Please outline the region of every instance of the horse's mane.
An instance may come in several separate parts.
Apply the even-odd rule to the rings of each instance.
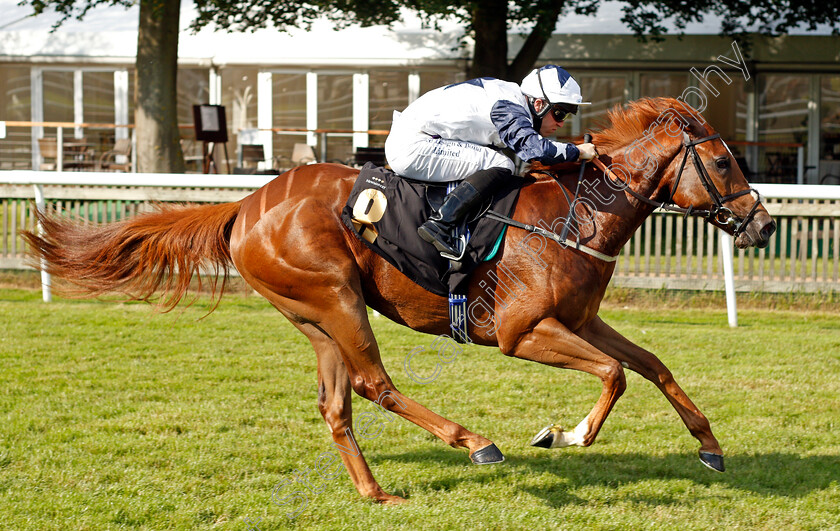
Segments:
[[[616,105],[607,112],[608,125],[600,131],[593,133],[593,140],[602,151],[608,151],[631,143],[645,136],[648,128],[655,121],[668,109],[673,109],[690,120],[694,119],[680,102],[672,98],[649,98],[645,97],[628,103],[624,105]]]
[[[695,120],[675,98],[649,98],[645,97],[622,105],[617,105],[607,111],[607,120],[598,124],[603,129],[592,132],[593,140],[601,154],[605,153],[627,145],[645,136],[647,130],[653,122],[657,120],[664,111],[672,109],[689,120]],[[529,167],[529,171],[550,169],[555,170],[563,170],[571,163],[562,163],[558,165],[548,166],[535,161]]]

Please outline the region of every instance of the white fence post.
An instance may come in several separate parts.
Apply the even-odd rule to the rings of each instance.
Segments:
[[[719,248],[723,261],[725,292],[727,304],[728,321],[730,327],[737,327],[737,307],[734,284],[733,249],[733,237],[720,229],[719,234]]]
[[[48,303],[52,301],[51,292],[51,277],[44,269],[46,266],[46,262],[43,258],[41,261],[41,271],[42,295],[43,301]],[[45,201],[43,189],[43,186],[39,184],[34,185],[36,206],[37,209],[42,215],[45,211]],[[43,236],[43,227],[39,220],[38,225],[38,232],[39,236]]]

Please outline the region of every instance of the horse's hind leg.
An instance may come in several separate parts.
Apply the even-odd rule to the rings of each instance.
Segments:
[[[297,326],[317,330],[333,343],[332,352],[340,357],[346,372],[341,373],[355,392],[427,430],[451,446],[468,448],[474,463],[500,462],[504,458],[492,442],[432,412],[398,392],[382,365],[378,347],[367,316],[356,259],[344,240],[342,224],[334,212],[317,200],[299,201],[290,208],[275,208],[262,215],[261,221],[245,232],[245,222],[236,222],[231,235],[231,255],[236,266],[243,278]],[[359,460],[353,460],[348,468],[359,492],[368,495],[375,484],[359,452]],[[317,237],[301,238],[300,226]],[[338,418],[350,423],[349,407]],[[340,371],[336,363],[329,365]]]
[[[348,374],[335,343],[321,331],[312,325],[305,324],[297,326],[310,340],[317,354],[318,366],[318,408],[328,426],[341,458],[356,488],[361,495],[383,503],[401,503],[405,499],[386,493],[377,483],[357,444],[352,426],[352,413],[351,390]]]
[[[670,371],[655,355],[636,345],[596,317],[581,332],[581,336],[607,354],[655,384],[666,397],[678,413],[692,435],[701,442],[700,459],[707,466],[720,472],[724,472],[723,453],[718,442],[712,433],[709,421],[692,402],[674,379]]]
[[[452,447],[464,447],[469,449],[471,458],[476,465],[503,461],[503,456],[490,440],[473,433],[433,412],[399,392],[384,369],[375,337],[368,321],[366,308],[359,293],[358,278],[335,293],[331,317],[320,322],[323,329],[336,344],[347,369],[351,386],[356,393],[386,409],[399,415],[425,429]]]

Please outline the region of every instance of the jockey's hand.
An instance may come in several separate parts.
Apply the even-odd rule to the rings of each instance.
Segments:
[[[578,159],[587,161],[595,158],[598,154],[595,145],[591,143],[583,143],[576,146],[579,150],[580,154]]]

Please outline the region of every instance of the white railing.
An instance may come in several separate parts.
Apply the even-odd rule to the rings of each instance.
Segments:
[[[94,200],[110,199],[123,201],[148,200],[150,195],[162,200],[225,201],[240,197],[247,191],[261,187],[274,177],[269,175],[124,174],[89,172],[19,171],[0,171],[0,185],[30,185],[35,189],[27,197],[36,199],[38,209],[45,207],[45,186],[58,186],[47,191],[48,197],[79,197]],[[615,280],[617,284],[652,287],[696,285],[710,280],[714,254],[712,234],[707,232],[706,256],[700,254],[701,233],[686,224],[688,239],[698,239],[698,250],[691,256],[690,240],[683,251],[678,243],[676,255],[671,256],[670,241],[682,237],[683,218],[658,211],[633,237],[626,247],[618,263]],[[812,216],[814,231],[810,241],[817,244],[816,217],[822,219],[823,249],[822,276],[827,279],[830,265],[826,262],[830,246],[829,233],[833,234],[833,252],[836,271],[838,248],[837,240],[840,233],[840,203],[814,205],[803,203],[810,200],[840,201],[840,186],[756,184],[755,188],[767,199],[768,210],[791,219]],[[718,246],[730,325],[737,326],[733,242],[730,236],[718,230]],[[817,269],[817,254],[809,258],[802,252],[803,262],[797,266],[804,272],[807,265]],[[797,236],[786,235],[784,241],[807,240],[808,234],[801,229]],[[666,240],[660,243],[657,236],[652,236],[647,223],[653,224],[653,233],[660,234],[663,227],[667,229]],[[785,259],[783,252],[779,250],[779,257],[769,254],[768,267],[774,275],[773,260]],[[50,299],[49,276],[42,278],[45,301]],[[91,187],[83,194],[64,189],[70,187]],[[661,251],[663,248],[665,276],[660,275]],[[701,257],[709,266],[708,272],[701,272]],[[790,250],[789,264],[794,267],[795,253]],[[138,187],[151,187],[148,194],[139,193]],[[27,216],[22,212],[19,223],[22,229]],[[670,264],[675,260],[676,273],[669,273]],[[762,289],[760,281],[757,287],[745,288],[743,280],[740,289]],[[225,192],[211,192],[207,189],[230,189]],[[630,261],[635,261],[635,274],[630,269]],[[744,251],[739,251],[743,270]],[[15,212],[7,216],[15,223]],[[773,277],[768,282],[783,283]],[[642,239],[646,250],[641,255]],[[683,258],[685,262],[684,270],[680,270]],[[698,267],[690,266],[692,258]],[[785,223],[780,226],[780,234],[784,229]],[[791,232],[796,224],[791,221]],[[750,255],[750,268],[754,258]],[[3,212],[4,225],[7,214]],[[23,194],[10,197],[22,198]],[[635,256],[629,251],[635,248]],[[684,250],[688,256],[680,255]]]
[[[106,174],[94,172],[74,172],[70,173],[42,171],[2,171],[0,175],[0,184],[33,185],[37,210],[45,212],[45,199],[43,186],[48,185],[156,187],[219,188],[248,189],[259,188],[271,180],[274,176],[266,175],[238,175],[234,177],[230,175],[154,174]],[[49,273],[41,271],[42,297],[45,302],[51,302],[51,279]],[[38,231],[42,230],[39,223]]]
[[[763,198],[772,199],[795,199],[840,200],[840,186],[815,185],[755,184],[753,186]],[[733,259],[733,248],[734,244],[733,237],[719,229],[720,247],[722,253],[725,287],[728,315],[728,322],[731,327],[737,327],[737,306],[735,294],[735,289]]]

